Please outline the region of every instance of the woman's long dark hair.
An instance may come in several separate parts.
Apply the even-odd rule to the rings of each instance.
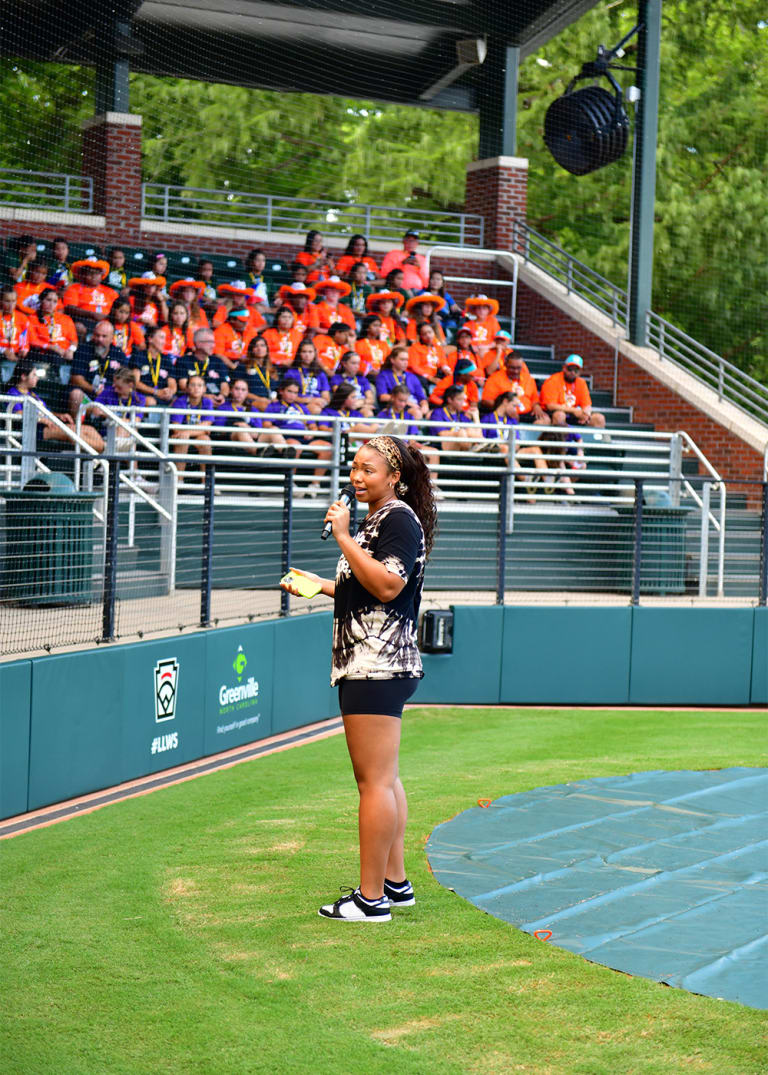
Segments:
[[[353,386],[347,383],[341,383],[334,389],[328,405],[332,409],[340,411],[344,403],[352,396],[358,394],[358,390]]]
[[[383,371],[392,369],[392,365],[391,360],[394,353],[402,353],[408,356],[408,348],[403,344],[396,343],[391,350],[382,364],[381,370]]]
[[[400,481],[408,487],[404,493],[397,493],[398,497],[412,509],[420,521],[424,533],[426,556],[430,555],[437,529],[437,512],[430,472],[419,449],[412,448],[399,437],[390,437],[396,446],[402,462]]]
[[[7,383],[7,387],[16,387],[23,376],[28,376],[31,371],[35,368],[35,360],[32,355],[28,354],[17,359],[10,378]]]
[[[360,239],[365,243],[363,253],[360,257],[360,260],[368,254],[368,242],[365,236],[361,234],[353,234],[349,240],[345,251],[345,255],[353,256],[354,252],[353,248],[356,241]]]
[[[290,368],[306,370],[313,375],[324,372],[318,357],[317,350],[311,340],[303,339],[298,346]],[[303,348],[310,346],[313,348],[314,355],[312,363],[309,367],[303,367],[300,356]]]
[[[312,229],[308,231],[305,242],[304,252],[312,253],[312,244],[315,237],[322,234],[320,231]]]

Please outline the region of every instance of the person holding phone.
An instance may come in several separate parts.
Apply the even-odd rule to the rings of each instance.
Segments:
[[[426,289],[428,284],[427,264],[426,257],[418,253],[419,237],[418,232],[408,229],[403,238],[403,249],[389,251],[386,255],[382,264],[382,274],[385,278],[393,270],[398,268],[403,271],[403,287],[411,291],[422,291]]]
[[[397,437],[375,436],[357,450],[350,474],[355,499],[369,508],[354,538],[351,534],[348,502],[336,500],[324,516],[341,551],[334,580],[301,570],[301,575],[334,601],[331,684],[338,685],[345,734],[359,793],[360,876],[358,885],[319,909],[320,916],[339,921],[390,922],[391,908],[413,906],[416,897],[405,871],[403,846],[408,804],[398,770],[402,712],[423,674],[417,643],[417,622],[426,560],[432,546],[436,524],[436,509],[429,471],[420,453]],[[302,594],[289,574],[280,583],[289,593]]]

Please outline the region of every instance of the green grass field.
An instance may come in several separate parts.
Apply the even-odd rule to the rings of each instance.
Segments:
[[[578,778],[662,768],[707,768],[766,763],[757,751],[765,741],[765,713],[617,712],[423,709],[406,712],[402,769],[411,807],[408,866],[420,902],[385,926],[338,924],[317,918],[316,907],[356,880],[356,793],[342,736],[289,750],[0,843],[0,889],[2,898],[0,1071],[5,1075],[189,1072],[438,1073],[651,1073],[710,1072],[737,1075],[766,1072],[766,1013],[707,999],[601,968],[511,928],[441,888],[430,875],[423,849],[432,827],[478,801]]]

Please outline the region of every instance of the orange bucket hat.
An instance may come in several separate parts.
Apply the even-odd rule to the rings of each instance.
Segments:
[[[132,278],[128,280],[128,288],[139,288],[157,285],[164,288],[166,281],[166,277],[156,275],[151,271],[147,271],[139,277]]]
[[[482,294],[469,297],[466,301],[465,306],[468,311],[481,306],[486,306],[490,308],[491,314],[493,317],[499,312],[499,305],[498,301]]]
[[[71,265],[71,269],[74,275],[80,270],[86,268],[92,268],[100,270],[102,280],[106,277],[110,270],[110,265],[108,261],[93,256],[77,260]]]
[[[397,309],[401,308],[403,301],[403,295],[399,292],[389,291],[385,291],[374,292],[367,296],[366,301],[366,309],[370,311],[376,305],[380,302],[388,299],[393,301]]]
[[[441,296],[430,293],[423,293],[406,300],[405,308],[408,313],[416,306],[420,304],[432,304],[435,308],[434,313],[444,308],[446,301]]]
[[[347,283],[332,275],[331,277],[325,280],[317,281],[314,286],[315,292],[318,293],[327,290],[335,290],[339,292],[340,297],[348,295],[351,291],[351,286]]]
[[[173,282],[170,286],[169,291],[171,295],[186,288],[195,288],[200,296],[205,290],[206,286],[204,282],[196,280],[192,278],[184,278]]]

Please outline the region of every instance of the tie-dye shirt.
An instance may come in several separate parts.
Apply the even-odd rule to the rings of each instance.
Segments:
[[[336,572],[331,682],[333,686],[341,679],[379,679],[423,677],[422,665],[417,643],[417,622],[426,560],[423,530],[417,516],[408,505],[399,500],[391,500],[364,519],[354,540],[391,572],[399,576],[406,584],[392,601],[383,603],[363,587],[352,572],[344,555],[339,558]]]

